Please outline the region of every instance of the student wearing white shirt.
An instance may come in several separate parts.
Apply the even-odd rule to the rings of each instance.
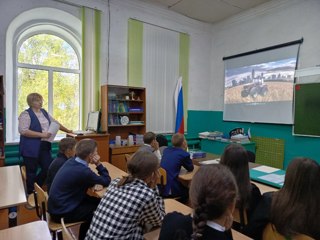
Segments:
[[[161,154],[159,148],[159,144],[156,139],[156,134],[152,132],[149,132],[145,133],[143,138],[144,144],[137,150],[140,151],[144,151],[151,152],[155,154],[159,161],[160,163],[161,158]]]
[[[190,189],[190,201],[193,208],[193,216],[186,216],[176,212],[171,213],[165,216],[160,233],[159,240],[182,239],[202,239],[207,240],[211,239],[228,240],[232,240],[232,234],[230,230],[233,222],[233,212],[235,207],[237,194],[237,186],[233,175],[227,167],[217,164],[206,166],[200,168],[193,178]]]

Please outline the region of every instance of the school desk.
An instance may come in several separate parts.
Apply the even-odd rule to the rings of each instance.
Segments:
[[[33,222],[21,225],[3,230],[0,230],[0,239],[6,240],[4,239],[10,239],[15,240],[13,239],[34,240],[52,240],[51,235],[46,221],[36,221],[34,222]]]
[[[17,206],[23,204],[27,202],[25,191],[19,165],[14,166],[0,167],[0,183],[1,181],[0,188],[0,209],[3,209]],[[9,221],[9,223],[10,227],[16,225],[16,216],[12,216],[13,221]]]

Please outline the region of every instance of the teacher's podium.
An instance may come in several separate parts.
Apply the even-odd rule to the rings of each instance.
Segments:
[[[109,134],[96,133],[84,134],[79,135],[71,133],[67,133],[67,137],[72,137],[76,139],[76,141],[79,141],[87,138],[95,140],[97,143],[98,153],[100,156],[100,161],[104,161],[109,162]]]

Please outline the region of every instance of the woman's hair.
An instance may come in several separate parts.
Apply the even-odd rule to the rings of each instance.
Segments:
[[[234,176],[233,175],[228,168],[219,164],[215,164],[217,165],[212,165],[201,167],[194,176],[191,184],[189,193],[192,206],[194,210],[193,219],[193,226],[194,230],[193,239],[201,239],[202,234],[208,220],[214,220],[221,217],[226,211],[229,206],[235,202],[237,195],[237,188]]]
[[[291,237],[297,234],[305,234],[313,237],[319,240],[320,230],[320,225],[318,219],[320,215],[320,192],[319,188],[320,184],[320,168],[318,163],[313,160],[306,158],[295,158],[290,163],[286,171],[284,186],[279,191],[275,193],[272,202],[270,218],[271,221],[275,226],[278,232],[287,237]]]
[[[41,96],[39,93],[30,93],[29,95],[28,93],[27,99],[27,103],[30,108],[35,101],[43,100],[42,94]]]
[[[91,139],[83,139],[78,142],[77,141],[76,148],[76,156],[84,160],[85,159],[92,153],[94,152],[97,147],[97,144],[95,140]]]
[[[251,184],[249,174],[249,168],[248,157],[246,149],[239,144],[230,144],[225,148],[223,153],[221,157],[220,163],[228,167],[231,171],[235,177],[239,191],[239,198],[237,204],[237,208],[245,207],[249,204],[251,193]]]
[[[166,146],[168,146],[168,142],[167,138],[163,135],[162,134],[158,134],[156,137],[157,142],[159,143],[159,147]]]
[[[121,186],[131,182],[135,179],[139,179],[144,180],[151,176],[154,172],[158,170],[159,166],[159,162],[157,157],[153,153],[145,151],[137,151],[127,163],[127,170],[128,168],[129,175],[122,178],[118,184],[118,186]]]

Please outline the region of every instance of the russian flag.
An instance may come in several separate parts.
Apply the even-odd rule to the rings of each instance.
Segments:
[[[176,117],[175,132],[184,134],[184,115],[183,100],[183,96],[182,81],[182,77],[179,77],[176,87],[174,96],[176,112]]]

